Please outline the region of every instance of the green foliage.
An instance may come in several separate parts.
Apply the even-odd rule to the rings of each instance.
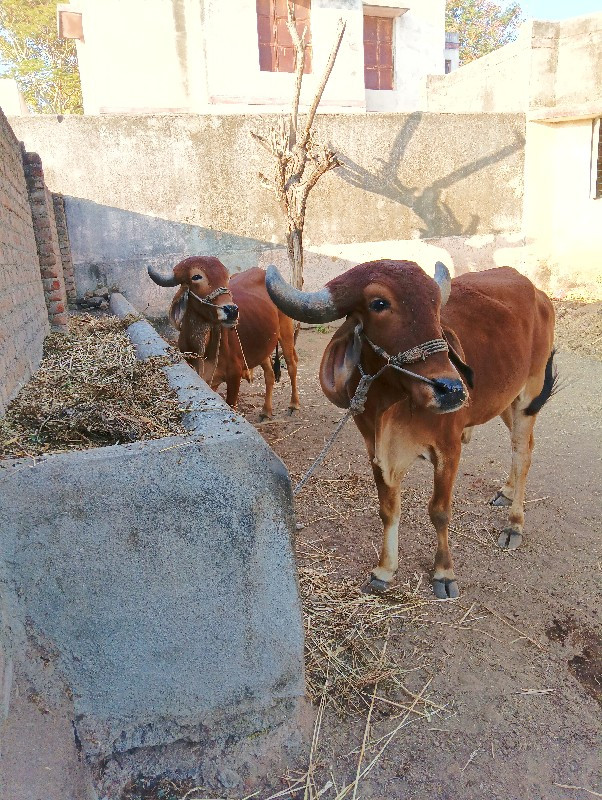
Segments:
[[[15,78],[31,110],[44,113],[82,113],[82,99],[75,44],[72,40],[65,40],[58,37],[56,18],[56,0],[0,0],[0,69],[5,77]]]
[[[446,0],[446,32],[459,32],[460,64],[462,65],[487,54],[500,47],[516,39],[517,29],[524,20],[520,4],[515,2],[500,5],[490,0]]]

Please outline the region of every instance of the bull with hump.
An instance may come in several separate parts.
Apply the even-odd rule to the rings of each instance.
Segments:
[[[553,392],[556,376],[553,364],[554,310],[548,297],[514,269],[505,267],[463,275],[452,280],[446,267],[438,261],[433,280],[415,262],[382,260],[360,264],[332,280],[320,292],[302,292],[287,285],[274,266],[267,269],[266,287],[275,304],[291,318],[309,323],[323,323],[346,318],[327,346],[320,365],[320,382],[327,399],[343,409],[354,403],[354,420],[364,439],[373,470],[383,527],[381,558],[372,571],[368,588],[379,591],[387,589],[398,567],[398,528],[400,516],[400,484],[410,465],[421,456],[434,466],[434,486],[428,509],[437,537],[433,579],[433,592],[438,599],[456,598],[459,592],[448,541],[453,488],[462,447],[470,439],[471,429],[499,415],[511,433],[512,460],[509,476],[491,503],[509,507],[509,520],[498,540],[501,549],[517,549],[523,538],[525,485],[534,443],[533,430],[537,414]]]
[[[226,267],[215,257],[193,256],[183,260],[175,266],[171,275],[162,275],[149,266],[148,274],[155,283],[164,287],[179,287],[171,303],[169,314],[170,321],[179,332],[178,346],[194,370],[216,390],[224,381],[227,387],[226,400],[231,407],[236,408],[242,378],[251,381],[253,367],[262,366],[266,388],[265,398],[260,417],[265,420],[272,415],[272,401],[273,387],[279,372],[279,361],[275,359],[276,376],[272,364],[272,354],[279,342],[286,362],[291,384],[290,414],[299,409],[299,398],[297,388],[297,357],[294,340],[294,322],[274,305],[266,291],[265,272],[257,267],[230,277]]]

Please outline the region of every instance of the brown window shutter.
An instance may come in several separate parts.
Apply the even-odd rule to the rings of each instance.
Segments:
[[[290,34],[287,27],[287,0],[256,0],[258,41],[260,70],[276,72],[294,72],[296,55]],[[308,30],[306,37],[304,73],[310,73],[312,68],[310,14],[311,0],[294,0],[296,26],[300,36],[306,26]]]
[[[372,89],[388,90],[393,89],[393,29],[394,19],[390,17],[378,17],[370,15],[364,15],[364,64],[365,88]]]

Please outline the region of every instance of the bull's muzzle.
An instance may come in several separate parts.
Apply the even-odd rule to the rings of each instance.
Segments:
[[[432,409],[437,413],[449,413],[457,410],[465,403],[467,396],[465,386],[461,380],[455,379],[441,378],[443,379],[436,379],[432,388],[434,401]]]
[[[232,327],[237,324],[239,313],[238,305],[232,304],[227,304],[219,307],[220,315],[220,320],[225,327]]]

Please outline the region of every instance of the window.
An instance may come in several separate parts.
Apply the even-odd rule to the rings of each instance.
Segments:
[[[388,90],[393,89],[393,37],[394,17],[382,17],[364,14],[364,67],[365,89]]]
[[[447,74],[451,73],[452,69],[452,63],[451,59],[445,59],[445,74]]]
[[[260,70],[274,72],[294,72],[295,66],[295,49],[287,25],[287,0],[256,0],[259,59]],[[311,44],[310,11],[311,0],[294,0],[294,7],[297,30],[301,36],[306,26],[305,56],[304,73],[311,73]]]

